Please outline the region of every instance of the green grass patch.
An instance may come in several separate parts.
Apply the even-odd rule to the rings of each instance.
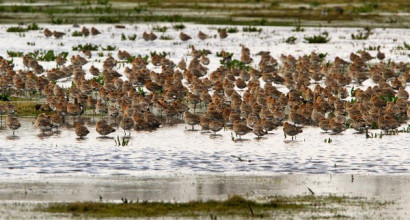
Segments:
[[[42,30],[41,29],[36,23],[32,23],[28,25],[26,29],[28,31]]]
[[[145,6],[139,6],[141,5],[134,7],[133,10],[137,13],[141,13],[148,10],[147,9]]]
[[[251,26],[247,27],[243,27],[243,32],[260,32],[258,33],[262,32],[263,29],[262,28],[252,27],[254,26]]]
[[[183,24],[177,24],[173,25],[173,28],[176,30],[182,30],[186,28],[187,27]]]
[[[62,52],[59,54],[55,54],[53,50],[43,50],[39,49],[41,50],[36,50],[33,52],[29,52],[29,55],[35,59],[39,61],[47,61],[45,62],[55,61],[58,55],[62,56],[63,58],[67,58],[68,54],[68,52]]]
[[[355,34],[351,34],[351,38],[354,40],[367,40],[369,37],[371,33],[371,31],[369,28],[365,30],[365,32],[360,31],[359,33]]]
[[[227,32],[230,33],[237,33],[239,31],[237,27],[229,27],[228,29],[227,27]]]
[[[3,101],[10,101],[10,96],[6,94],[1,94],[0,96],[0,100]]]
[[[295,28],[296,29],[292,29],[293,32],[304,32],[305,30],[305,29],[301,27],[300,23],[298,23]]]
[[[82,37],[83,35],[84,34],[80,31],[75,31],[72,33],[72,37]]]
[[[53,24],[60,25],[64,23],[64,20],[62,18],[58,17],[57,18],[53,17],[51,19],[51,23]]]
[[[138,37],[136,36],[138,35],[134,34],[130,36],[128,36],[128,40],[135,41],[135,39]]]
[[[162,40],[172,40],[174,39],[170,36],[165,35],[161,35],[160,38]]]
[[[223,30],[226,30],[228,34],[229,33],[237,33],[239,31],[237,27],[230,27],[226,28],[219,28],[217,29],[218,31],[219,32]]]
[[[6,32],[18,33],[30,31],[38,30],[42,29],[35,23],[31,23],[33,24],[26,25],[28,26],[25,28],[21,26],[15,26],[7,28]]]
[[[374,46],[369,45],[369,46],[364,49],[366,50],[375,51],[379,51],[381,47],[380,45]]]
[[[153,30],[157,32],[160,32],[165,33],[168,29],[168,27],[166,26],[156,26],[152,28],[154,29]]]
[[[7,30],[7,32],[16,33],[24,32],[28,31],[24,28],[19,26],[15,27],[11,27],[7,28],[6,32]]]
[[[123,41],[127,40],[127,39],[131,41],[135,41],[135,40],[137,36],[136,34],[130,35],[132,36],[126,36],[123,32],[121,35],[121,40]]]
[[[150,56],[152,57],[156,55],[160,56],[161,57],[165,57],[170,54],[164,51],[160,52],[154,51],[150,51]]]
[[[216,52],[216,56],[218,57],[222,57],[223,55],[222,51],[220,52]],[[228,57],[232,57],[233,55],[233,53],[227,52],[226,53],[227,58]]]
[[[9,100],[2,100],[5,101],[33,101],[31,100],[30,99],[25,97],[12,96],[7,99]]]
[[[102,85],[104,85],[104,76],[103,75],[99,75],[99,76],[94,77],[90,80],[93,81],[94,81]]]
[[[326,43],[330,41],[330,38],[326,37],[328,36],[319,35],[315,35],[310,37],[307,37],[303,38],[309,43],[311,44]]]
[[[12,101],[19,98],[14,97],[11,97],[10,100],[12,104],[16,107],[17,111],[16,115],[17,114],[19,116],[36,116],[39,112],[38,113],[35,109],[35,106],[40,103],[29,101],[20,101],[16,102]],[[0,104],[5,104],[5,102],[4,101],[0,101]],[[25,99],[23,100],[28,100],[26,99]]]
[[[114,51],[118,48],[115,46],[108,45],[104,48],[105,47],[101,47],[103,51]]]
[[[29,6],[17,5],[13,5],[11,6],[0,6],[0,12],[11,13],[34,13],[38,11],[36,7]]]
[[[292,36],[290,37],[288,37],[285,41],[286,43],[291,44],[295,44],[295,43],[297,39],[296,37]]]
[[[371,12],[375,9],[378,9],[379,7],[379,3],[375,2],[370,2],[372,3],[366,3],[358,7],[354,7],[352,10],[352,13],[367,13]]]
[[[110,0],[97,0],[97,4],[102,5],[107,5],[108,4]]]
[[[403,42],[403,46],[397,46],[396,49],[399,50],[410,50],[410,44],[408,44],[405,42]]]
[[[102,23],[109,23],[107,24],[119,23],[121,20],[121,16],[113,17],[115,16],[101,16],[96,19],[97,22]]]
[[[234,59],[235,60],[231,60],[227,62],[223,62],[223,60],[220,61],[221,64],[225,65],[228,69],[235,68],[242,70],[246,70],[248,71],[250,70],[250,66],[246,65],[241,61]]]
[[[11,57],[23,57],[24,55],[24,53],[23,52],[15,51],[7,51],[8,56]]]
[[[123,32],[121,35],[121,40],[124,41],[127,39],[125,34]]]
[[[310,2],[309,5],[313,7],[317,7],[321,5],[321,3],[317,1],[312,1],[314,2]]]
[[[92,43],[88,43],[83,45],[82,44],[76,45],[78,46],[73,46],[72,49],[74,51],[79,51],[86,50],[93,51],[97,51],[99,47],[98,45],[90,44]]]
[[[399,99],[398,98],[397,96],[392,96],[391,94],[387,94],[387,96],[380,95],[379,97],[385,102],[390,102],[397,103],[395,102]]]

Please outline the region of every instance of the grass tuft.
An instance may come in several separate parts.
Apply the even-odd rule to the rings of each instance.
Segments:
[[[153,30],[157,32],[160,32],[165,33],[168,29],[168,27],[166,26],[156,26],[152,28],[154,29]]]
[[[15,51],[7,51],[8,56],[11,57],[23,57],[24,55],[24,53],[23,52]]]
[[[186,28],[184,24],[177,24],[172,27],[176,30],[182,30]]]
[[[97,51],[99,47],[98,45],[90,44],[88,43],[84,45],[80,44],[76,46],[73,46],[72,49],[74,51],[79,51],[86,50],[93,51]]]
[[[6,32],[7,31],[8,32],[15,33],[26,32],[27,30],[25,28],[21,27],[17,26],[19,27],[11,27],[7,28]]]
[[[262,28],[258,28],[250,26],[248,27],[243,27],[243,32],[260,32],[258,33],[262,32],[263,29]]]
[[[83,35],[83,33],[79,31],[74,31],[72,34],[73,37],[82,37]]]
[[[174,39],[170,36],[165,35],[161,35],[160,38],[162,40],[172,40]]]
[[[295,44],[295,43],[297,39],[296,37],[292,36],[290,37],[288,37],[285,41],[286,43],[291,44]]]
[[[308,43],[313,44],[322,43],[326,43],[330,41],[330,38],[327,37],[322,35],[315,35],[311,37],[306,37],[304,38]]]
[[[45,62],[55,61],[58,55],[62,56],[63,58],[67,58],[68,54],[68,52],[61,52],[60,54],[56,55],[53,50],[43,50],[39,49],[41,50],[36,50],[33,52],[29,52],[29,55],[35,59],[39,61],[47,61]]]
[[[114,51],[118,48],[115,46],[108,45],[104,48],[103,46],[102,49],[104,51]]]

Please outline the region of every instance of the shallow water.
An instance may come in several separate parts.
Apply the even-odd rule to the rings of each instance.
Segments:
[[[410,142],[410,134],[404,133],[372,139],[366,139],[364,134],[356,134],[350,129],[339,135],[331,135],[323,132],[318,128],[306,127],[294,142],[289,138],[285,139],[281,127],[260,139],[256,139],[254,135],[250,133],[244,136],[242,141],[232,141],[230,130],[220,132],[215,136],[199,131],[191,131],[183,124],[168,126],[152,131],[131,131],[131,138],[128,146],[116,147],[114,139],[100,137],[96,131],[91,119],[86,125],[91,133],[83,140],[77,138],[73,128],[69,126],[61,128],[56,132],[50,135],[43,135],[32,123],[32,119],[21,119],[22,126],[16,133],[17,137],[13,137],[11,130],[1,130],[0,135],[0,177],[26,176],[44,174],[72,174],[125,175],[180,173],[197,173],[254,174],[304,173],[313,174],[359,173],[366,174],[405,174],[409,172],[410,166],[410,145],[404,144]],[[124,133],[121,128],[114,133],[108,136],[112,138],[123,137]],[[325,143],[324,139],[332,138],[332,143]]]

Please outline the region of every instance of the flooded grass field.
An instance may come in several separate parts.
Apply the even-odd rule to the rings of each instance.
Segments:
[[[16,2],[0,1],[0,114],[0,219],[98,219],[102,218],[179,219],[407,219],[410,207],[410,144],[410,87],[410,47],[407,11],[401,2],[378,3],[318,1],[307,3],[236,0],[226,4],[215,1],[178,2],[170,1],[127,2],[110,1],[86,2]],[[286,12],[288,19],[280,18]]]

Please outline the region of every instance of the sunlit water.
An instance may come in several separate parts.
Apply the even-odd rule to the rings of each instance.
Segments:
[[[129,175],[179,173],[225,173],[256,174],[307,173],[319,174],[332,173],[366,173],[383,174],[408,173],[410,166],[410,145],[406,144],[410,142],[410,135],[406,133],[366,139],[365,134],[355,134],[351,128],[340,135],[332,135],[322,132],[319,128],[309,127],[304,128],[303,133],[297,136],[296,141],[291,141],[290,137],[285,138],[281,127],[260,139],[256,139],[252,133],[245,135],[242,141],[232,141],[232,130],[221,131],[217,137],[200,131],[189,131],[184,124],[163,127],[154,131],[132,131],[128,146],[116,146],[114,139],[100,137],[91,123],[86,124],[91,133],[83,140],[77,138],[73,128],[60,128],[58,132],[48,135],[43,135],[32,123],[32,119],[21,119],[23,126],[16,132],[17,137],[13,137],[11,130],[1,130],[0,135],[0,176],[12,176],[46,174],[91,174],[114,175],[125,174]],[[124,136],[124,131],[120,128],[108,137],[115,138]],[[332,142],[326,144],[324,140],[330,138]]]

